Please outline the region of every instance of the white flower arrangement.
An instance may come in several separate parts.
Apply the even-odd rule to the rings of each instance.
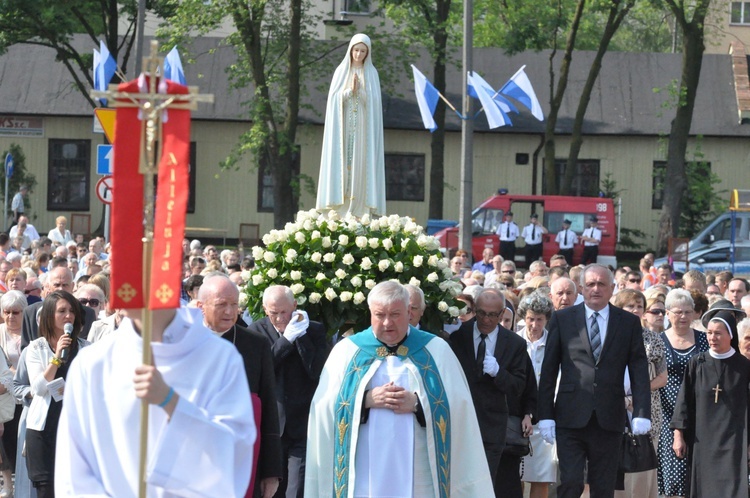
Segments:
[[[268,286],[278,284],[290,286],[299,308],[306,310],[312,320],[322,321],[331,334],[347,324],[359,331],[369,326],[370,319],[366,301],[368,293],[378,282],[394,280],[419,286],[425,294],[426,308],[422,321],[423,328],[436,332],[457,315],[461,302],[454,299],[461,291],[460,284],[450,279],[452,275],[439,252],[439,243],[432,237],[424,234],[423,228],[409,218],[394,215],[372,218],[366,215],[360,220],[348,216],[342,219],[336,212],[322,213],[316,210],[299,211],[295,223],[288,223],[283,230],[273,230],[262,237],[265,247],[253,247],[252,252],[257,264],[241,297],[256,320],[263,316],[262,293]]]

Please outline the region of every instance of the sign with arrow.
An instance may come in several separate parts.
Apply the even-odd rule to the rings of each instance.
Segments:
[[[97,174],[102,175],[111,175],[113,172],[114,161],[113,146],[108,144],[99,144],[97,147]]]

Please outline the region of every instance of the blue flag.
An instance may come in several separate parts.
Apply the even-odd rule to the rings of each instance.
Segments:
[[[104,42],[100,40],[100,50],[98,51],[94,48],[94,69],[93,73],[94,77],[94,90],[106,91],[108,85],[114,76],[117,68],[117,63],[111,55]],[[103,106],[107,105],[107,99],[99,99]]]
[[[172,50],[169,52],[164,61],[164,77],[169,80],[176,82],[182,85],[186,85],[186,81],[180,57],[176,46],[174,46]]]
[[[425,128],[433,132],[438,129],[433,116],[439,98],[439,94],[437,90],[415,66],[411,65],[413,71],[415,86],[415,92],[421,115]]]
[[[536,96],[533,88],[524,70],[525,66],[522,66],[512,78],[500,89],[500,93],[513,98],[528,108],[534,117],[541,121],[544,120],[543,112],[540,104]]]
[[[479,99],[482,105],[486,115],[490,129],[512,124],[503,107],[503,105],[492,98],[497,94],[488,83],[477,73],[473,72],[468,72],[468,84],[467,93],[472,97]]]

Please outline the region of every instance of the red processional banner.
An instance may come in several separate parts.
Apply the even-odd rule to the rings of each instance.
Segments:
[[[130,309],[144,308],[145,304],[143,289],[143,230],[144,182],[143,175],[139,173],[142,122],[139,118],[139,109],[135,107],[120,107],[116,109],[115,128],[113,185],[111,215],[111,230],[110,234],[112,267],[111,272],[111,299],[113,308]],[[118,85],[118,91],[135,93],[139,91],[137,80]]]
[[[152,262],[148,309],[179,308],[181,294],[183,253],[182,249],[185,227],[189,189],[190,131],[190,110],[169,108],[163,118],[162,139],[162,152],[159,167],[156,202],[153,257]],[[188,94],[188,87],[167,80],[167,94]]]
[[[156,196],[153,254],[144,255],[144,177],[139,168],[144,114],[138,107],[118,107],[116,115],[114,153],[115,160],[111,234],[112,256],[112,307],[125,309],[142,308],[158,309],[179,307],[182,271],[182,253],[181,244],[184,234],[189,186],[190,111],[168,108],[162,115],[162,131],[161,136],[162,154],[159,160]],[[148,87],[147,77],[141,78],[119,85],[118,92],[145,93]],[[188,94],[187,87],[167,81],[160,85],[160,93],[175,94]],[[152,259],[149,297],[144,296],[144,256]]]

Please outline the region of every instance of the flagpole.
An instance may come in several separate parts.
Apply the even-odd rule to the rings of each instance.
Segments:
[[[459,248],[473,254],[472,241],[472,222],[471,218],[473,199],[473,120],[465,118],[462,122],[462,158],[461,163]],[[473,32],[473,0],[464,0],[463,24],[463,72],[462,76],[463,96],[463,114],[467,117],[471,115],[471,99],[468,93],[468,73],[472,70]]]

